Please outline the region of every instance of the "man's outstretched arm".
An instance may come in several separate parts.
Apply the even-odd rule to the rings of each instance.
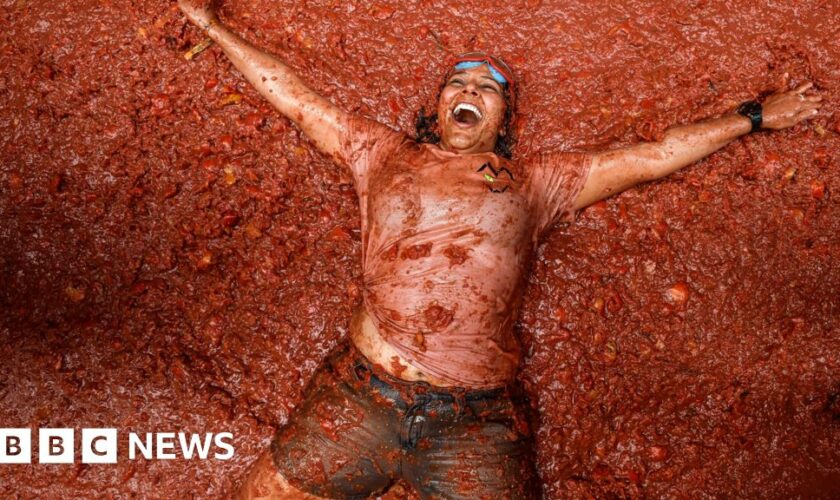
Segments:
[[[209,1],[205,0],[179,0],[179,7],[194,24],[206,30],[208,35],[219,45],[235,66],[257,90],[263,96],[282,114],[294,122],[315,144],[320,151],[334,157],[339,150],[346,120],[346,113],[306,86],[292,70],[277,58],[255,47],[223,25],[218,19]]]
[[[705,157],[751,130],[750,119],[735,113],[723,117],[668,129],[663,140],[659,142],[643,143],[624,148],[594,154],[589,175],[574,205],[575,210],[583,208],[597,201],[625,190],[637,184],[663,177]],[[821,96],[805,94],[812,84],[807,83],[794,90],[775,94],[767,98],[763,105],[763,121],[762,128],[778,130],[790,127],[817,114],[820,106]]]

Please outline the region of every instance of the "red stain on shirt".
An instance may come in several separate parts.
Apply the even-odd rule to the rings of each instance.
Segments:
[[[414,245],[409,247],[403,250],[401,257],[403,259],[418,259],[422,257],[427,257],[431,254],[432,243],[424,243],[426,244]]]
[[[454,316],[454,311],[445,308],[437,304],[433,304],[425,309],[424,313],[426,324],[431,330],[436,331],[443,329],[449,325],[452,321]]]
[[[455,245],[450,245],[444,249],[444,254],[449,260],[451,266],[459,265],[464,263],[469,257],[469,249],[465,248]]]

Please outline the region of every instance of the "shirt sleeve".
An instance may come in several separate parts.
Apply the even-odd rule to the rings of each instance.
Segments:
[[[541,154],[525,162],[528,173],[528,192],[532,201],[537,221],[537,234],[541,234],[559,221],[573,221],[576,215],[573,211],[574,204],[585,184],[591,167],[592,159],[591,155],[580,153],[558,152]]]
[[[341,142],[341,148],[338,154],[340,162],[347,166],[352,173],[357,192],[360,196],[367,191],[367,184],[373,170],[380,166],[407,138],[403,133],[394,130],[374,120],[358,116],[350,115],[345,124],[345,134]]]

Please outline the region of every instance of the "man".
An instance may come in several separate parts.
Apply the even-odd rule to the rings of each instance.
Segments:
[[[318,149],[352,172],[361,208],[364,302],[351,319],[351,341],[339,347],[313,377],[302,403],[276,437],[271,450],[258,460],[240,493],[243,498],[362,498],[384,491],[401,478],[410,483],[423,498],[533,498],[536,494],[530,434],[514,382],[521,355],[513,330],[532,253],[539,240],[557,221],[570,218],[578,209],[637,184],[662,177],[708,155],[742,135],[759,128],[782,129],[817,115],[821,97],[807,94],[810,84],[770,96],[762,105],[747,102],[735,113],[713,120],[669,129],[662,141],[593,154],[545,153],[516,163],[509,158],[509,124],[515,108],[515,75],[501,60],[478,52],[455,57],[438,100],[437,114],[413,140],[378,123],[343,112],[310,89],[282,62],[247,43],[220,23],[212,9],[200,0],[180,0],[180,7],[194,23],[203,28],[261,94],[308,135]]]

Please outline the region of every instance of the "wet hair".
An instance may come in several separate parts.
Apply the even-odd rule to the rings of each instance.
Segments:
[[[512,149],[515,143],[515,139],[512,134],[511,125],[515,111],[511,91],[509,85],[505,84],[503,86],[503,97],[506,105],[504,118],[501,128],[501,132],[497,137],[494,153],[500,157],[508,159],[512,159]],[[441,139],[439,135],[435,132],[435,126],[438,121],[438,117],[437,113],[426,114],[425,108],[421,108],[418,114],[415,122],[416,132],[415,140],[419,143],[439,144]],[[439,90],[436,102],[439,102],[440,96],[448,81],[449,73],[444,81]]]

